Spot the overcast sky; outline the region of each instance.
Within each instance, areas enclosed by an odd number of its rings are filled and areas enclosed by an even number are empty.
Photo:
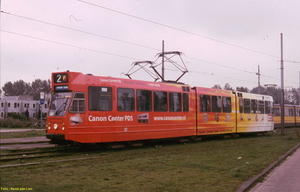
[[[261,80],[261,85],[270,84],[276,84],[280,87],[280,33],[283,33],[283,43],[285,84],[286,88],[299,88],[300,56],[300,0],[147,0],[116,0],[112,1],[90,0],[1,0],[1,87],[8,81],[14,82],[21,79],[27,82],[31,82],[38,78],[43,79],[49,79],[52,72],[64,71],[68,70],[102,76],[107,76],[127,78],[123,73],[127,73],[132,66],[132,62],[146,60],[153,61],[157,60],[157,53],[162,52],[162,41],[164,41],[165,51],[179,51],[183,53],[182,58],[189,72],[182,77],[180,81],[194,86],[211,87],[217,84],[224,88],[225,83],[229,83],[232,87],[243,86],[251,89],[258,85],[258,66],[260,66]],[[173,66],[166,65],[166,79],[176,79],[180,75]],[[132,75],[133,79],[154,80],[141,70]],[[179,64],[183,64],[178,56],[172,58]],[[160,58],[157,63],[161,62]]]

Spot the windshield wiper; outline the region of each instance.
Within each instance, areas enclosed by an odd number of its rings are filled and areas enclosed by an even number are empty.
[[[55,113],[55,115],[59,115],[63,110],[64,112],[67,105],[68,99],[70,98],[67,98],[67,99],[58,109]]]

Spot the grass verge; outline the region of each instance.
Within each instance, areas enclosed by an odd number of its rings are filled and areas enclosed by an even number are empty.
[[[160,148],[142,148],[113,151],[114,152],[107,151],[105,155],[99,152],[99,158],[76,161],[43,164],[31,166],[26,166],[6,168],[1,168],[1,188],[28,188],[32,191],[90,191],[152,191],[229,191],[236,191],[240,184],[257,174],[283,154],[285,153],[299,142],[299,138],[296,133],[300,129],[286,129],[284,137],[275,131],[266,136],[250,137],[243,137],[232,139],[213,139],[195,143],[164,145]],[[71,158],[82,157],[82,155],[89,156],[88,152],[85,154],[76,154]],[[56,158],[49,158],[50,161]],[[93,153],[93,157],[98,155]]]
[[[40,129],[42,130],[32,130],[16,132],[2,132],[0,135],[0,139],[18,138],[33,137],[35,137],[46,136],[46,132],[45,129]]]

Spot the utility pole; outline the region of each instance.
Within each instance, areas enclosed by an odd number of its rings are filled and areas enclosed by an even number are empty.
[[[258,64],[258,73],[255,74],[258,75],[258,94],[260,94],[260,74],[261,76],[260,71],[260,67]]]
[[[162,41],[162,81],[166,80],[165,79],[164,74],[165,69],[164,66],[164,41]]]
[[[284,119],[285,115],[284,104],[284,73],[283,52],[283,33],[280,34],[281,40],[281,69],[280,67],[281,71],[281,135],[284,135]]]

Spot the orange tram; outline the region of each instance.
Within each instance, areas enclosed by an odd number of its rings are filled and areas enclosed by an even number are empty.
[[[273,104],[273,98],[270,96],[199,87],[193,87],[181,83],[159,82],[152,82],[118,78],[88,75],[76,72],[52,73],[52,96],[49,113],[47,119],[47,136],[54,144],[96,143],[134,142],[135,141],[170,138],[182,138],[187,137],[196,138],[203,135],[232,134],[254,132],[264,132],[274,130]]]

